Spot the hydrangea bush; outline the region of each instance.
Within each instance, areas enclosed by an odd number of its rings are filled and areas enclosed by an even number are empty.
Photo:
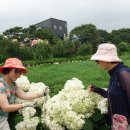
[[[23,121],[20,122],[15,126],[16,130],[36,130],[36,128],[38,124],[40,121],[40,119],[34,115],[36,115],[36,108],[30,107],[29,107],[19,110],[19,115],[20,113],[23,117]],[[42,82],[36,83],[31,83],[31,85],[27,77],[25,76],[21,76],[16,82],[18,86],[19,87],[23,90],[27,92],[28,93],[32,92],[33,93],[39,93],[46,89],[47,86],[43,83]],[[43,104],[45,101],[45,97],[40,97],[42,98],[39,98],[31,100],[23,100],[18,98],[17,97],[15,102],[18,103],[32,103],[32,104],[36,102],[37,102],[36,107],[38,107],[42,108]]]
[[[101,96],[95,93],[91,93],[87,90],[84,89],[83,83],[79,80],[75,78],[71,79],[73,80],[68,80],[65,84],[64,88],[56,95],[49,100],[48,101],[43,107],[43,110],[42,121],[46,126],[48,128],[51,130],[65,130],[66,128],[72,130],[78,130],[83,129],[87,119],[91,118],[95,112],[95,110],[96,108],[100,110],[102,115],[107,113],[107,100],[105,99]]]
[[[37,108],[38,108],[42,111],[39,115],[36,108],[30,108],[30,107],[19,110],[19,114],[21,114],[23,118],[23,120],[16,124],[15,128],[17,129],[15,130],[35,130],[39,130],[44,128],[48,130],[82,130],[80,129],[89,130],[105,130],[109,129],[106,123],[106,119],[108,100],[97,94],[84,89],[83,82],[76,78],[72,78],[72,79],[67,81],[65,84],[63,89],[56,95],[50,98],[49,96],[27,101],[19,99],[19,98],[16,99],[16,103],[28,103],[28,102],[32,103],[37,101]],[[23,76],[16,81],[19,87],[23,89],[24,91],[29,92],[38,93],[40,92],[47,87],[44,83],[41,82],[37,83],[30,83],[27,77]],[[38,124],[41,124],[39,129]]]

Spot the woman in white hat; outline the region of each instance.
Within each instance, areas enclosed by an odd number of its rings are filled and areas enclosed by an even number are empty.
[[[109,105],[108,110],[109,118],[109,122],[111,126],[113,124],[112,117],[115,114],[117,114],[125,116],[130,125],[130,90],[130,68],[129,68],[126,66],[124,64],[117,54],[117,49],[115,45],[109,43],[105,43],[100,45],[99,46],[96,53],[91,58],[91,60],[95,60],[100,67],[105,70],[107,70],[110,76],[110,82],[108,87],[108,91],[106,91],[100,88],[94,86],[90,86],[90,91],[96,92],[104,97],[109,99],[108,101]]]
[[[34,104],[14,104],[14,103],[16,96],[24,100],[36,99],[37,98],[44,96],[48,91],[48,89],[44,90],[40,93],[36,94],[32,93],[26,93],[21,89],[19,88],[15,82],[20,76],[22,74],[26,74],[27,72],[27,71],[20,60],[16,58],[11,58],[7,59],[4,65],[0,67],[0,73],[4,74],[3,75],[1,79],[0,77],[0,130],[10,130],[7,120],[8,118],[8,113],[11,112],[17,111],[26,107],[33,107],[36,105]]]

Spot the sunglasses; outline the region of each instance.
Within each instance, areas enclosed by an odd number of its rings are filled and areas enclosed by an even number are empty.
[[[19,69],[14,69],[14,71],[17,75],[21,75],[22,73],[23,72]]]

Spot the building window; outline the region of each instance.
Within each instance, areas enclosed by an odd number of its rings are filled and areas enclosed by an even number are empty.
[[[55,24],[54,27],[55,31],[57,28],[57,26]]]
[[[62,26],[59,26],[59,30],[62,30],[63,29]]]

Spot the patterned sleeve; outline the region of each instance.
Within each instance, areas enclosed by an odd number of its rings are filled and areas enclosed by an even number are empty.
[[[5,93],[5,88],[3,84],[3,83],[0,82],[0,93]]]
[[[0,93],[3,93],[3,88],[0,87]]]
[[[129,106],[130,109],[130,72],[129,72],[125,70],[124,70],[122,71],[121,71],[119,75],[120,79],[123,89],[126,94],[128,100]]]

